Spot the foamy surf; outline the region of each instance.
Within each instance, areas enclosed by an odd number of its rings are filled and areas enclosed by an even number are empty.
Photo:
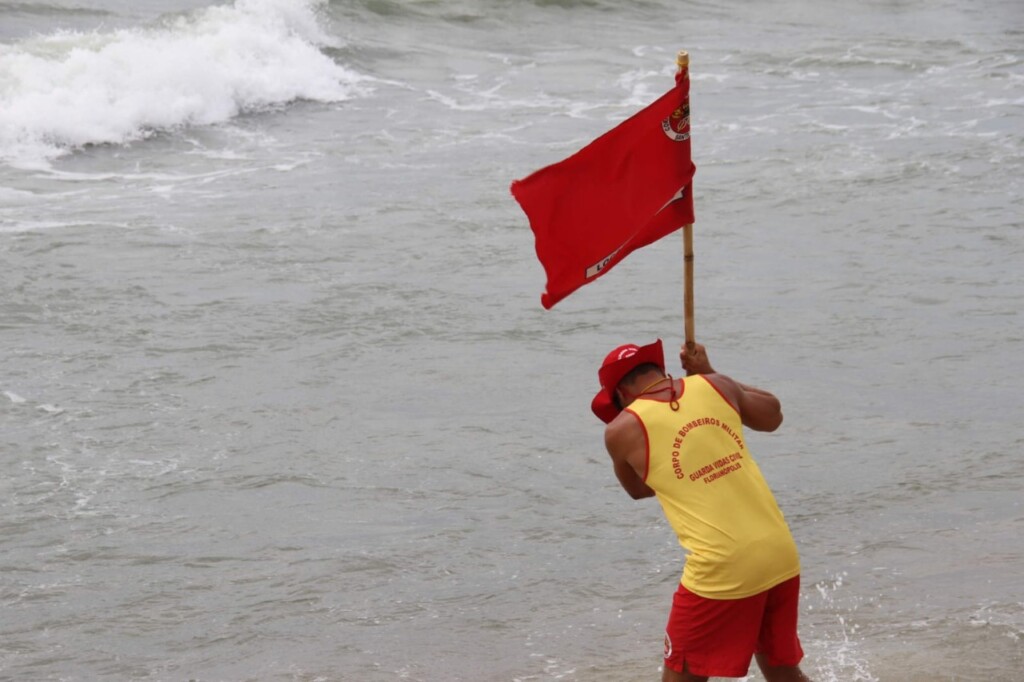
[[[124,143],[142,139],[157,131],[224,122],[240,114],[302,99],[329,102],[340,101],[366,93],[368,78],[337,64],[322,52],[320,48],[337,45],[318,20],[324,0],[237,0],[233,5],[212,7],[168,20],[159,26],[87,33],[61,31],[0,48],[0,160],[17,165],[37,165],[90,144]]]

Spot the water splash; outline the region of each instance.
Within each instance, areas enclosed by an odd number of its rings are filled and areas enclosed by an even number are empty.
[[[61,31],[0,48],[0,159],[20,166],[45,167],[48,160],[91,144],[124,143],[142,139],[157,131],[222,122],[244,113],[297,100],[340,101],[366,93],[368,78],[337,64],[320,50],[339,45],[320,25],[321,0],[238,0],[234,5],[213,7],[165,20],[159,26],[87,33]]]
[[[859,626],[849,615],[857,609],[857,604],[849,605],[849,599],[842,594],[847,573],[843,571],[815,584],[814,597],[809,598],[805,608],[815,613],[816,626],[805,640],[805,649],[814,650],[813,660],[809,660],[804,666],[812,678],[821,682],[879,682],[879,678],[872,674],[861,648],[861,642],[858,634]],[[821,623],[829,625],[823,633]]]

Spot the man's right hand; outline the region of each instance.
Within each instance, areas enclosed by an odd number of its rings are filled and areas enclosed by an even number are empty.
[[[685,344],[681,347],[680,358],[683,368],[688,375],[703,374],[712,374],[716,371],[712,368],[704,345],[695,342],[691,353]]]

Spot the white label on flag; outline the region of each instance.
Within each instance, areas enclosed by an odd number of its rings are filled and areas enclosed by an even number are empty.
[[[620,246],[599,262],[587,268],[585,274],[586,279],[591,279],[602,273],[607,267],[610,262],[622,247]]]

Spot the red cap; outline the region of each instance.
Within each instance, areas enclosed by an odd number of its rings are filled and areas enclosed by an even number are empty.
[[[622,379],[635,368],[643,364],[655,364],[664,372],[665,366],[662,343],[660,338],[653,343],[645,346],[630,344],[620,346],[607,355],[598,373],[601,389],[594,397],[591,407],[594,414],[606,423],[610,422],[622,411],[615,403],[615,392]]]

